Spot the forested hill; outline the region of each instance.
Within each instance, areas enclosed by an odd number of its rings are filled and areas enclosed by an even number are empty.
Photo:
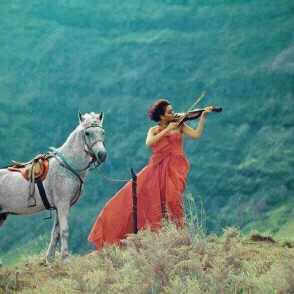
[[[293,103],[294,45],[293,39],[294,1],[282,0],[273,1],[209,0],[203,1],[181,0],[120,1],[36,0],[2,0],[1,4],[0,33],[0,163],[3,167],[12,159],[26,161],[38,153],[47,151],[49,146],[60,146],[78,123],[77,112],[104,111],[107,140],[108,160],[98,172],[93,171],[87,181],[84,195],[71,214],[71,251],[82,252],[91,249],[86,238],[100,208],[122,184],[107,181],[102,175],[118,178],[129,177],[131,167],[138,171],[147,163],[150,152],[145,145],[146,131],[151,124],[146,117],[147,108],[159,97],[167,97],[178,111],[184,111],[203,90],[209,94],[198,106],[215,105],[223,107],[223,112],[209,115],[203,137],[198,141],[186,141],[185,148],[191,167],[185,195],[192,193],[199,208],[201,198],[207,215],[207,229],[219,233],[225,225],[239,226],[246,231],[253,227],[274,233],[279,237],[293,235],[294,141]],[[49,235],[50,222],[43,221],[44,213],[28,217],[10,217],[0,231],[0,256],[35,239],[42,240]]]

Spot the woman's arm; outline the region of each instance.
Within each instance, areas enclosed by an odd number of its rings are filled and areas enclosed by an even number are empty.
[[[176,129],[178,127],[178,123],[169,123],[169,125],[164,129],[158,133],[156,131],[156,127],[154,127],[150,128],[147,134],[146,143],[147,146],[150,146],[154,144],[160,139],[172,130]]]
[[[202,112],[198,125],[196,129],[191,128],[191,127],[184,123],[183,127],[182,128],[182,132],[192,139],[197,139],[201,137],[204,129],[205,122],[207,115],[207,113],[212,111],[212,107],[207,107],[206,106],[205,111]]]

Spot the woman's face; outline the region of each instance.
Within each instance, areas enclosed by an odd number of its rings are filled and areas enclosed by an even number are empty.
[[[169,122],[173,120],[174,118],[174,113],[173,109],[171,105],[167,105],[165,111],[164,116],[161,116],[161,119],[167,122]]]

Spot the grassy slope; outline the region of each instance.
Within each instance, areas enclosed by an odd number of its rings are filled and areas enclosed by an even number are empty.
[[[256,293],[290,293],[294,290],[293,269],[294,253],[292,248],[283,247],[281,243],[255,242],[246,237],[240,235],[239,231],[234,228],[227,228],[222,235],[218,237],[212,235],[205,237],[195,234],[192,239],[186,230],[178,231],[171,225],[165,225],[164,229],[158,234],[147,231],[141,232],[137,235],[130,235],[125,244],[124,248],[109,247],[99,252],[94,252],[85,256],[73,256],[69,263],[63,264],[57,260],[49,267],[44,266],[39,256],[29,257],[15,267],[0,268],[0,291],[23,291],[20,293],[64,293],[87,292],[141,293],[204,293],[214,291],[218,293],[243,293],[249,291]]]

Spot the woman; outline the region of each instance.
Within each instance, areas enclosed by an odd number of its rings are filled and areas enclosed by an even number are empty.
[[[147,133],[146,144],[151,148],[153,152],[148,164],[137,174],[137,225],[139,230],[148,227],[152,230],[158,230],[161,226],[161,222],[164,217],[176,223],[178,227],[184,226],[184,213],[182,196],[185,188],[185,183],[189,168],[189,164],[183,152],[182,139],[183,134],[193,139],[200,138],[203,132],[205,119],[208,112],[211,112],[212,107],[206,107],[204,112],[201,114],[198,127],[194,129],[185,124],[180,125],[176,122],[171,122],[174,118],[174,114],[172,106],[168,100],[162,99],[156,101],[149,111],[149,116],[152,121],[158,122],[156,126],[150,128]],[[117,244],[129,234],[134,232],[133,224],[132,203],[132,187],[131,182],[127,182],[108,202],[102,210],[97,218],[88,238],[88,240],[95,245],[97,250],[108,244]]]

